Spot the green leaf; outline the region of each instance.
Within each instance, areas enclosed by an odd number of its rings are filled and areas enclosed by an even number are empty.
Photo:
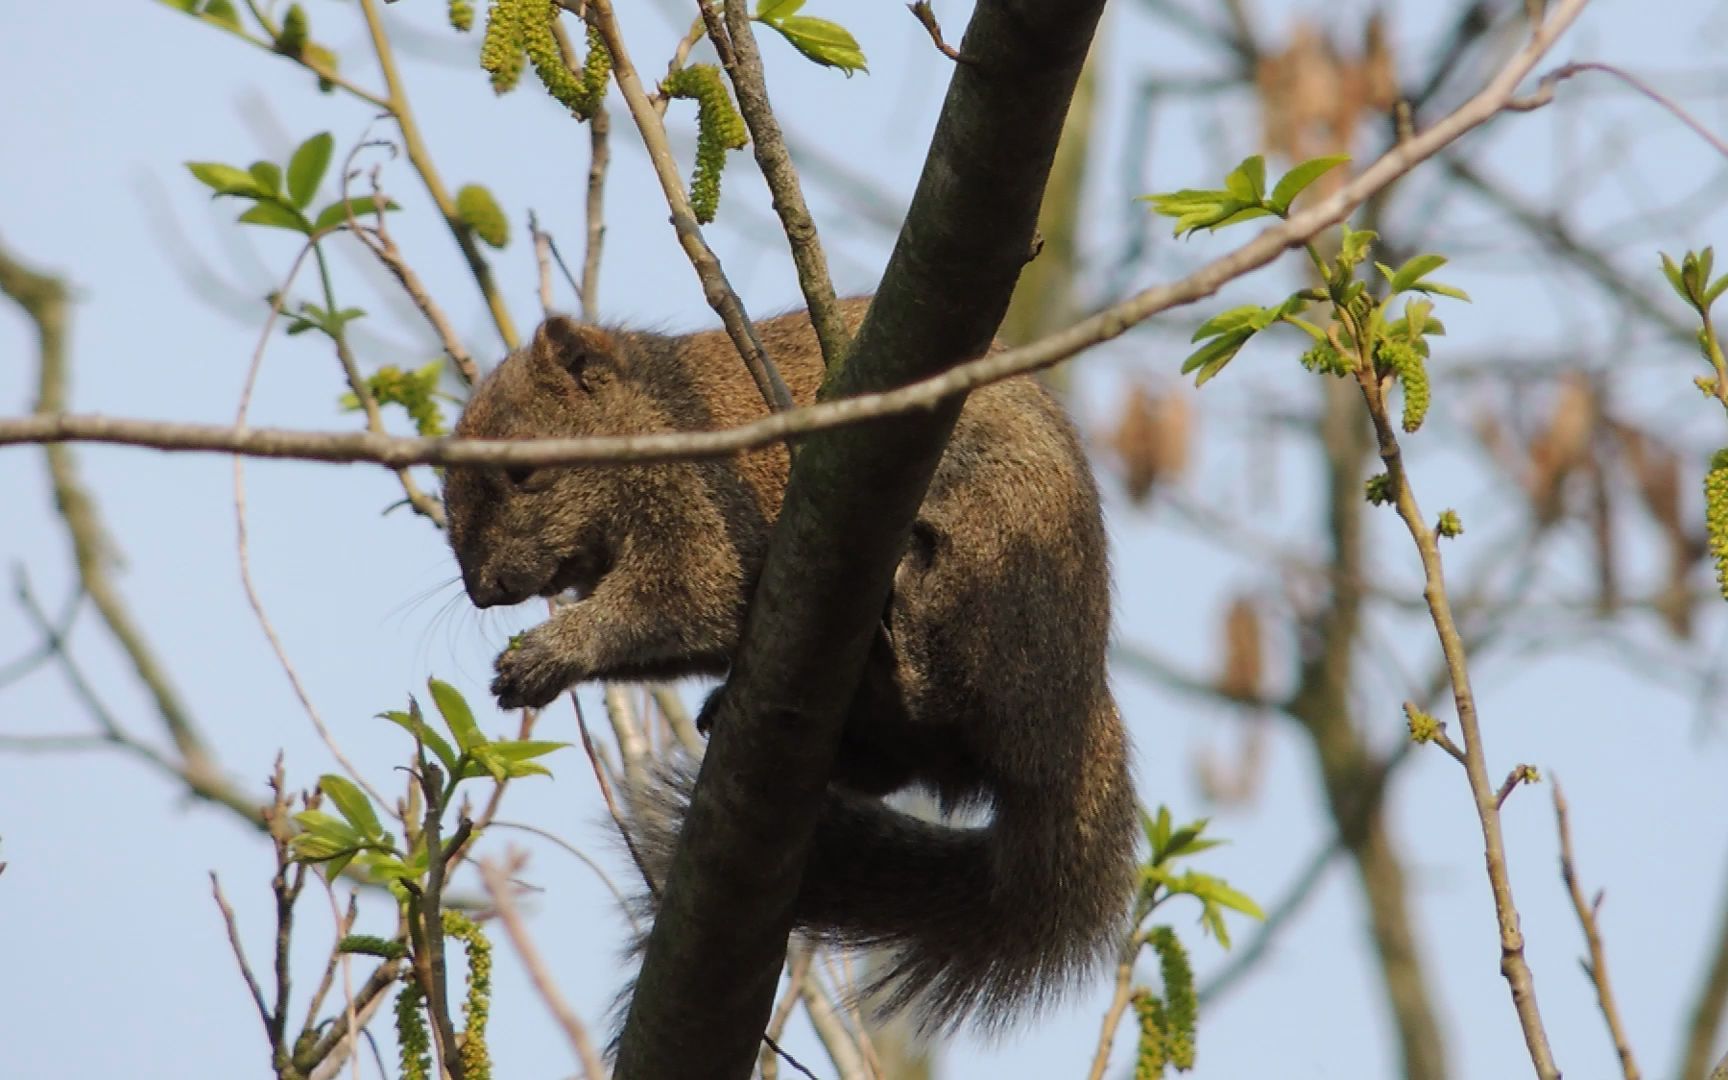
[[[782,34],[791,45],[808,58],[821,65],[837,67],[848,75],[855,71],[867,71],[866,59],[858,43],[851,33],[840,25],[827,20],[803,16],[788,16],[767,21],[767,25]]]
[[[1216,314],[1198,327],[1191,338],[1192,343],[1249,325],[1252,319],[1264,310],[1257,305],[1245,305]]]
[[[1219,942],[1223,948],[1229,949],[1231,944],[1227,929],[1220,910],[1215,904],[1203,904],[1201,920],[1204,926]]]
[[[214,191],[217,196],[241,196],[257,198],[267,194],[260,186],[257,178],[251,173],[233,166],[215,162],[186,162],[186,166],[196,178]]]
[[[1255,155],[1246,159],[1225,177],[1226,191],[1245,204],[1260,204],[1264,194],[1265,164],[1263,156]]]
[[[513,740],[495,742],[490,745],[497,753],[500,758],[506,761],[526,761],[543,756],[571,745],[567,742],[540,740]]]
[[[1414,287],[1420,280],[1447,263],[1447,259],[1443,256],[1433,253],[1422,253],[1412,257],[1401,266],[1389,279],[1390,288],[1394,294],[1406,291]]]
[[[1684,300],[1691,301],[1680,269],[1675,263],[1670,256],[1665,253],[1660,253],[1662,268],[1664,274],[1675,292]]]
[[[457,755],[447,741],[423,721],[417,704],[411,700],[411,712],[389,711],[377,715],[400,726],[415,736],[421,744],[431,750],[447,771],[454,770],[458,760]]]
[[[1152,851],[1153,862],[1163,862],[1164,851],[1170,832],[1170,815],[1167,807],[1160,806],[1156,816],[1149,814],[1142,808],[1140,812],[1142,827]]]
[[[1182,373],[1196,372],[1195,387],[1200,387],[1217,375],[1242,348],[1253,335],[1253,331],[1235,331],[1216,338],[1190,356],[1182,366]]]
[[[345,822],[320,811],[308,810],[294,815],[294,821],[304,829],[290,840],[290,845],[296,856],[304,861],[318,862],[344,855],[350,856],[364,846],[364,838]]]
[[[1411,291],[1427,294],[1443,296],[1470,303],[1470,298],[1464,290],[1454,287],[1435,282],[1419,282],[1409,287]]]
[[[311,233],[311,225],[302,213],[272,199],[261,199],[239,216],[237,220],[247,223],[290,230],[304,234]]]
[[[249,168],[250,174],[255,178],[262,189],[271,194],[280,194],[281,188],[281,168],[273,162],[259,160],[253,163]]]
[[[1318,344],[1325,344],[1328,340],[1325,332],[1311,322],[1292,315],[1286,315],[1282,320],[1292,325],[1298,327],[1306,333]]]
[[[1359,264],[1367,257],[1378,234],[1372,230],[1354,230],[1345,222],[1341,227],[1341,237],[1339,263],[1345,267],[1353,267]]]
[[[234,32],[240,32],[243,28],[238,12],[231,0],[208,0],[200,14],[201,18]]]
[[[1703,305],[1707,312],[1715,301],[1728,287],[1728,275],[1724,275],[1708,287],[1703,298]]]
[[[313,232],[321,232],[346,223],[347,217],[343,200],[337,200],[319,211],[312,224]],[[375,214],[379,209],[375,196],[359,196],[346,200],[346,205],[352,208],[354,217],[358,219],[371,214]],[[387,199],[381,209],[388,211],[399,209],[398,204]]]
[[[454,736],[458,746],[465,753],[472,753],[477,747],[486,745],[487,741],[475,721],[471,710],[462,695],[453,687],[437,679],[429,679],[428,685],[436,707]]]
[[[357,785],[345,777],[335,774],[324,774],[319,781],[319,788],[329,798],[348,822],[365,838],[375,840],[384,836],[384,830],[369,799]]]
[[[495,752],[495,747],[483,743],[470,748],[466,752],[469,757],[486,771],[494,781],[502,783],[508,776],[506,764]]]
[[[793,15],[803,6],[805,0],[760,0],[754,16],[756,20],[769,21]]]
[[[297,208],[304,209],[310,202],[325,174],[333,152],[333,138],[330,133],[324,132],[310,137],[295,150],[289,162],[287,173],[287,186],[290,199]]]
[[[1312,159],[1295,166],[1278,181],[1266,203],[1274,212],[1281,216],[1287,213],[1295,198],[1326,173],[1350,160],[1349,155],[1332,155]]]
[[[1233,888],[1218,878],[1208,878],[1202,889],[1194,891],[1196,896],[1259,920],[1265,920],[1265,914],[1253,899]]]

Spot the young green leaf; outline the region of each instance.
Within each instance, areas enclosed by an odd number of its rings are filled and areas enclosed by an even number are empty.
[[[1261,203],[1264,195],[1265,165],[1263,156],[1255,155],[1246,159],[1226,176],[1226,190],[1233,196],[1244,204],[1257,205]]]
[[[1690,298],[1679,266],[1665,253],[1660,253],[1660,257],[1663,271],[1672,288],[1681,299],[1690,302]]]
[[[239,14],[231,0],[208,0],[200,13],[200,17],[225,29],[235,32],[241,32],[243,28]]]
[[[272,199],[261,199],[237,218],[240,222],[284,229],[309,235],[312,230],[310,222],[298,211]]]
[[[304,830],[291,838],[290,845],[297,858],[309,862],[318,862],[344,855],[351,855],[364,846],[365,838],[345,822],[321,811],[307,810],[294,815],[294,820]]]
[[[1253,330],[1238,330],[1225,333],[1215,338],[1186,359],[1181,370],[1183,374],[1196,372],[1195,387],[1200,387],[1217,375],[1242,348],[1253,335]]]
[[[842,26],[827,20],[803,16],[788,15],[764,20],[765,24],[777,31],[797,50],[816,63],[841,69],[848,77],[855,71],[868,71],[866,59],[858,43],[851,33]]]
[[[213,190],[216,196],[236,196],[258,198],[267,194],[260,185],[258,179],[251,173],[233,166],[215,162],[187,162],[186,166],[197,179]]]
[[[281,194],[281,168],[273,162],[259,160],[253,163],[248,170],[265,192],[271,194]]]
[[[384,831],[370,800],[358,786],[345,777],[335,774],[324,774],[319,781],[319,788],[329,798],[349,824],[365,838],[375,840],[384,836]]]
[[[313,222],[312,228],[314,232],[322,232],[347,223],[348,215],[342,200],[337,200],[320,210]],[[351,209],[356,220],[375,213],[380,209],[374,196],[352,197],[346,201],[346,206]],[[400,209],[394,201],[386,200],[381,210],[388,211]]]
[[[1372,230],[1358,230],[1351,228],[1347,222],[1341,225],[1341,239],[1338,260],[1343,267],[1350,268],[1358,265],[1366,259],[1378,234]]]
[[[456,769],[458,757],[448,742],[424,722],[417,704],[411,700],[411,712],[387,711],[377,715],[400,726],[416,737],[418,741],[433,753],[447,771]]]
[[[296,208],[303,209],[310,203],[328,167],[333,151],[333,138],[327,131],[310,137],[295,150],[289,162],[287,173],[287,184],[289,197]]]
[[[787,17],[796,13],[804,4],[805,0],[760,0],[754,16],[755,20],[768,21]]]
[[[1221,879],[1201,874],[1193,894],[1209,902],[1215,903],[1258,920],[1264,920],[1265,916],[1263,911],[1253,899],[1231,887]]]
[[[1284,216],[1297,196],[1328,172],[1350,160],[1349,155],[1332,155],[1309,160],[1294,167],[1279,180],[1266,202],[1269,209],[1280,216]]]
[[[1390,290],[1394,294],[1409,290],[1420,280],[1447,263],[1447,259],[1443,256],[1432,253],[1422,253],[1411,257],[1394,273],[1388,276]],[[1381,266],[1383,274],[1385,268]]]
[[[496,746],[483,743],[467,749],[466,754],[497,782],[502,783],[508,776],[507,763],[496,752]]]
[[[1250,325],[1254,317],[1262,313],[1263,309],[1257,305],[1245,305],[1216,314],[1198,327],[1191,338],[1192,343],[1227,332],[1236,330]]]
[[[488,742],[475,721],[471,710],[462,695],[453,687],[437,679],[430,679],[428,685],[436,707],[454,736],[459,747],[465,753],[472,753],[476,747],[483,746]]]

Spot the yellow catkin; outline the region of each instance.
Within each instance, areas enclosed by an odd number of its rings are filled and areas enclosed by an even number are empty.
[[[480,56],[482,68],[489,74],[493,90],[500,95],[517,86],[526,61],[524,34],[524,6],[538,0],[491,0]]]
[[[1728,599],[1728,449],[1716,451],[1704,481],[1706,530],[1710,552],[1714,560],[1719,590],[1724,599]]]
[[[662,91],[670,97],[696,100],[698,107],[698,132],[696,161],[691,180],[690,202],[697,221],[706,224],[713,220],[718,207],[721,174],[724,167],[726,150],[743,148],[748,138],[743,120],[732,102],[718,69],[710,65],[696,65],[671,73],[662,84]]]

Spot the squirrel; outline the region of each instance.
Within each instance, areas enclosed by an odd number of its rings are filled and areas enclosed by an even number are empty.
[[[913,1009],[924,1032],[952,1030],[968,1021],[989,1032],[1079,986],[1119,954],[1135,880],[1139,825],[1125,732],[1106,681],[1110,588],[1099,493],[1074,429],[1052,395],[1025,375],[975,390],[967,399],[916,519],[860,688],[844,722],[840,748],[795,907],[796,931],[822,941],[888,950],[886,966],[871,988],[881,1014]],[[790,454],[778,444],[729,458],[577,468],[449,468],[444,488],[449,535],[469,598],[480,609],[575,591],[578,597],[498,656],[492,690],[502,708],[539,707],[582,680],[650,680],[726,673],[789,477]],[[455,429],[462,438],[520,438],[700,431],[732,427],[766,416],[766,405],[723,331],[674,336],[595,325],[554,315],[476,387]],[[814,402],[825,368],[808,316],[801,312],[755,323],[796,404]],[[968,827],[928,822],[885,806],[883,796],[912,787],[935,795],[945,810],[990,807],[988,825]],[[680,820],[642,813],[632,825],[651,872],[664,875]],[[846,323],[856,330],[869,299],[842,301]]]

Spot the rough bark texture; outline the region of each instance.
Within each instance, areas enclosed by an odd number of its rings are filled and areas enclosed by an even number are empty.
[[[837,746],[841,716],[855,686],[914,516],[961,404],[957,399],[927,413],[814,437],[800,451],[720,712],[620,1041],[618,1078],[743,1078],[751,1072],[783,960],[802,868]],[[999,324],[1027,254],[1062,122],[1102,8],[1102,0],[982,0],[965,37],[925,168],[877,297],[846,362],[824,391],[830,396],[896,386],[984,352]]]

